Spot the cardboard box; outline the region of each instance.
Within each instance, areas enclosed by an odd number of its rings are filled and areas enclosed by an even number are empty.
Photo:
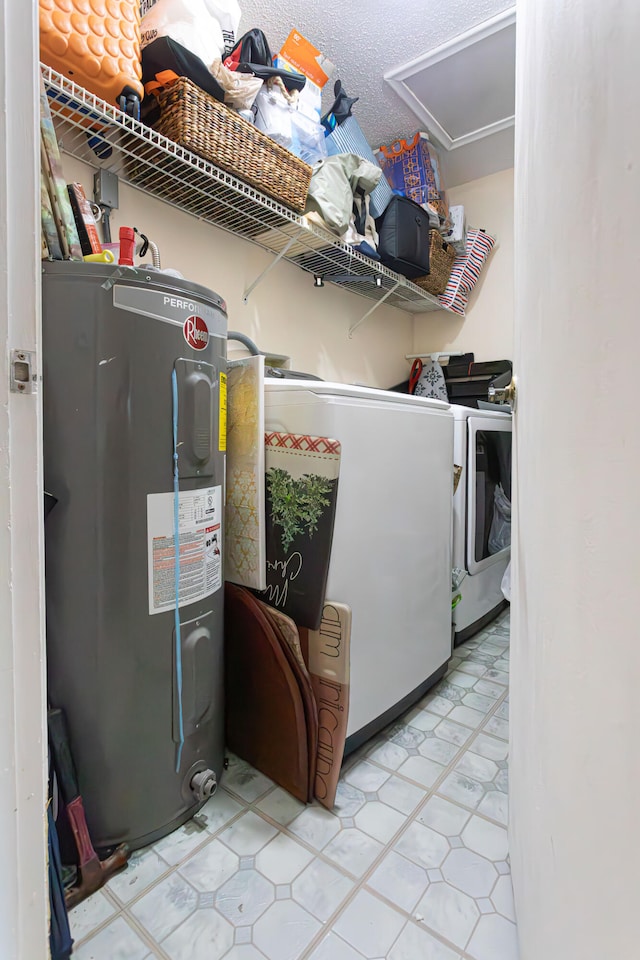
[[[319,87],[323,88],[335,69],[334,65],[314,46],[296,30],[292,30],[280,51],[279,56]]]

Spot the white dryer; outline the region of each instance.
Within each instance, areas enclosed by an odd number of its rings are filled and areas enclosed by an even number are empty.
[[[269,380],[265,382],[265,429],[336,438],[341,442],[342,452],[334,533],[326,599],[346,603],[352,610],[349,719],[347,733],[347,752],[354,749],[403,712],[443,675],[451,655],[451,564],[453,417],[448,403],[384,391],[319,381]]]
[[[461,597],[453,608],[454,643],[461,643],[483,628],[506,604],[501,588],[502,579],[510,558],[510,543],[496,552],[489,542],[494,509],[494,493],[497,484],[501,484],[507,497],[511,501],[512,418],[510,413],[452,405],[455,426],[454,441],[454,464],[463,468],[454,497],[453,548],[453,568],[459,572],[459,585],[453,595]]]

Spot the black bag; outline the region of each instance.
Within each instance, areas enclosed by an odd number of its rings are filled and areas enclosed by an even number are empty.
[[[391,269],[410,279],[430,274],[429,259],[430,238],[429,233],[429,215],[420,205],[405,197],[394,195],[383,214],[375,221],[379,237],[378,252],[383,263]]]
[[[170,37],[160,37],[142,50],[142,81],[147,95],[143,101],[141,116],[143,121],[151,126],[159,119],[160,109],[153,94],[155,90],[163,89],[172,78],[187,77],[207,93],[219,101],[224,103],[224,90],[213,76],[201,59]]]
[[[280,78],[288,92],[301,91],[304,87],[306,83],[306,77],[299,73],[289,71],[271,66],[258,65],[254,63],[238,63],[236,70],[239,73],[247,73],[252,74],[265,82],[274,78]]]
[[[271,80],[275,77],[280,77],[289,93],[293,90],[302,90],[308,79],[300,73],[290,73],[277,67],[272,66],[273,59],[267,38],[262,31],[255,28],[242,35],[233,49],[229,51],[223,62],[227,70],[236,70],[240,73],[251,73],[260,80]]]
[[[237,42],[225,58],[223,62],[228,69],[245,73],[250,73],[265,81],[277,77],[281,78],[288,92],[295,90],[302,90],[307,80],[302,74],[281,69],[272,66],[273,59],[267,38],[262,30],[255,28],[245,33]]]
[[[224,65],[233,70],[241,63],[248,63],[265,66],[271,65],[273,59],[267,38],[262,30],[255,28],[245,33],[236,43],[224,60]]]

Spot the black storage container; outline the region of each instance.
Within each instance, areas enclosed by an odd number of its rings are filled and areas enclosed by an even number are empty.
[[[448,397],[451,403],[478,408],[478,401],[488,401],[489,388],[495,380],[507,375],[508,380],[512,370],[511,361],[505,360],[473,362],[473,354],[468,354],[458,358],[452,358],[449,364],[443,367]]]
[[[379,238],[378,252],[383,263],[391,269],[410,279],[429,274],[429,253],[430,243],[428,214],[420,205],[405,197],[395,195],[382,215],[376,221]]]

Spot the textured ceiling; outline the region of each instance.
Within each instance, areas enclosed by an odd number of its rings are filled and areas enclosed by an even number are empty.
[[[419,125],[416,117],[383,79],[384,72],[437,47],[512,6],[514,0],[357,0],[239,0],[242,11],[241,33],[253,27],[263,28],[275,53],[292,29],[296,28],[329,58],[337,68],[335,76],[341,79],[349,95],[361,97],[353,110],[370,144],[374,147],[415,132]],[[325,89],[325,100],[332,101],[333,79]]]

